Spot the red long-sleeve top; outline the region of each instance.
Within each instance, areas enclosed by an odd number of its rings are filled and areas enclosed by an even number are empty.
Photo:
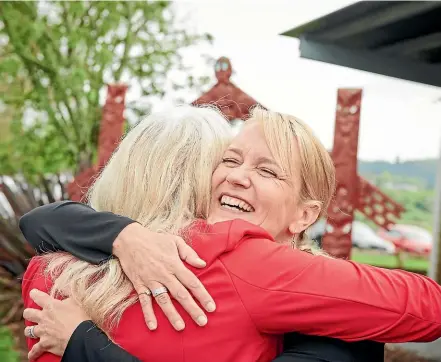
[[[260,228],[241,220],[233,220],[201,228],[195,226],[191,232],[191,245],[208,264],[204,269],[190,268],[199,278],[216,301],[217,311],[209,315],[209,321],[206,327],[197,327],[179,304],[174,303],[186,323],[185,331],[176,332],[156,304],[154,308],[158,319],[158,329],[152,332],[147,329],[139,302],[127,309],[112,336],[119,345],[143,361],[192,361],[236,362],[269,361],[274,358],[279,350],[283,333],[294,331],[306,334],[326,336],[352,341],[369,339],[381,342],[430,341],[441,337],[441,287],[429,278],[403,271],[382,269],[347,261],[312,255],[275,242],[270,235]],[[33,259],[30,264],[23,280],[23,296],[26,307],[39,308],[29,297],[29,291],[34,288],[48,292],[51,287],[51,281],[45,279],[41,271],[41,259]],[[46,352],[37,362],[61,361],[58,357]],[[37,340],[28,339],[29,349]]]

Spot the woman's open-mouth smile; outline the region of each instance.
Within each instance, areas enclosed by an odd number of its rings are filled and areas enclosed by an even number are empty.
[[[254,212],[254,207],[244,200],[230,195],[222,194],[219,200],[221,207],[222,208],[238,212]]]

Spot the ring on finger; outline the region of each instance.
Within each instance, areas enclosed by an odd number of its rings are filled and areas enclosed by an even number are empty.
[[[148,289],[140,293],[139,294],[139,295],[144,294],[147,296],[151,296],[152,294],[152,292]]]
[[[161,287],[159,288],[153,289],[152,292],[153,297],[156,297],[160,295],[168,292],[168,289],[165,287]]]
[[[29,338],[35,339],[39,339],[38,338],[34,333],[35,325],[34,325],[28,328],[28,334]]]

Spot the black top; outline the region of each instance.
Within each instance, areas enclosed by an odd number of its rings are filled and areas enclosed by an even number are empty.
[[[285,336],[283,353],[272,362],[384,362],[384,344],[366,341],[353,343],[349,343],[334,339],[324,337],[308,336],[302,335],[295,333],[290,333]],[[85,321],[78,326],[70,339],[65,352],[60,362],[141,362],[141,361],[110,341],[106,335],[93,325],[92,321]]]
[[[112,246],[115,239],[123,229],[134,221],[128,218],[105,212],[97,212],[87,205],[70,201],[64,201],[41,206],[24,215],[20,220],[20,228],[25,237],[38,253],[50,251],[66,251],[81,259],[97,265],[112,256]],[[367,341],[351,343],[324,337],[306,336],[295,333],[285,334],[284,352],[273,362],[384,362],[384,344]],[[110,362],[114,361],[123,362],[139,362],[139,360],[109,340],[107,336],[90,321],[86,321],[79,325],[70,339],[61,362]]]
[[[97,212],[87,205],[71,201],[62,201],[45,205],[32,210],[20,218],[19,226],[26,239],[38,253],[49,251],[66,251],[80,259],[93,264],[99,264],[109,258],[112,254],[112,246],[115,239],[124,228],[135,221],[131,219],[108,212]]]
[[[78,326],[72,335],[62,358],[61,362],[141,362],[141,361],[124,350],[120,347],[109,340],[107,336],[90,321],[85,321]]]

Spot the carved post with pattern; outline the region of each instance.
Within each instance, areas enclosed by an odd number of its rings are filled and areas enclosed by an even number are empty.
[[[331,255],[342,258],[350,258],[352,244],[351,240],[352,224],[354,216],[354,211],[357,206],[358,196],[357,158],[360,114],[362,90],[358,89],[338,89],[336,120],[334,136],[334,144],[332,152],[332,156],[336,170],[337,185],[335,197],[328,210],[328,215],[326,231],[323,237],[322,244],[323,249],[330,253]]]
[[[109,85],[106,102],[103,108],[102,117],[98,142],[98,162],[95,166],[90,167],[78,174],[72,182],[67,187],[71,200],[79,202],[84,200],[84,196],[100,170],[107,163],[118,144],[123,134],[123,130],[124,118],[123,114],[125,105],[125,96],[127,89],[127,85]]]
[[[100,168],[106,164],[119,143],[123,134],[125,100],[125,96],[127,91],[127,86],[119,84],[120,85],[109,85],[106,102],[103,108],[102,117],[98,142],[98,162],[97,166]]]

